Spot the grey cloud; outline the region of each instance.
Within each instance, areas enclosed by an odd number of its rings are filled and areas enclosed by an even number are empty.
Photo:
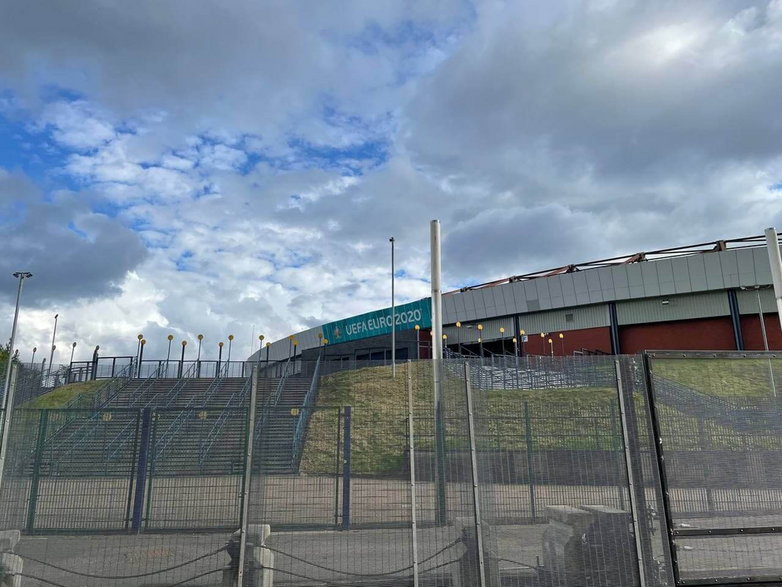
[[[78,298],[97,298],[118,292],[116,285],[145,258],[147,253],[137,235],[113,219],[89,211],[83,196],[59,194],[50,202],[41,201],[36,189],[24,177],[8,174],[0,170],[0,218],[7,218],[3,230],[3,255],[0,260],[0,294],[10,300],[15,292],[16,282],[8,275],[17,270],[25,270],[34,273],[34,281],[27,286],[25,296],[26,303],[37,305],[74,300]]]
[[[534,31],[521,25],[535,8],[527,3],[507,3],[502,10],[485,12],[483,25],[418,93],[409,113],[411,133],[408,145],[423,161],[449,172],[459,166],[505,190],[520,181],[530,187],[541,165],[553,167],[567,181],[589,176],[601,179],[617,177],[639,181],[655,180],[706,162],[772,158],[782,152],[782,126],[775,113],[782,83],[779,73],[782,49],[776,40],[782,27],[780,9],[771,2],[619,2],[600,12],[583,7],[570,17]]]

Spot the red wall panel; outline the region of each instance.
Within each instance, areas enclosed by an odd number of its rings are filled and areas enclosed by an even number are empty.
[[[764,350],[762,335],[759,320],[757,315],[753,316],[749,315],[741,317],[741,326],[745,349],[748,350]],[[778,316],[775,312],[774,314],[764,314],[764,320],[769,347],[769,350],[778,350],[782,349],[782,331]]]
[[[599,327],[569,331],[563,331],[564,339],[559,338],[560,332],[552,332],[542,339],[539,333],[528,333],[529,340],[524,345],[524,352],[539,355],[550,355],[551,347],[548,342],[549,337],[553,342],[554,356],[572,355],[574,351],[584,349],[593,350],[599,350],[607,353],[611,353],[610,332],[609,327]]]
[[[735,342],[731,320],[727,317],[722,317],[633,325],[620,327],[620,341],[622,354],[632,354],[645,350],[735,350]]]

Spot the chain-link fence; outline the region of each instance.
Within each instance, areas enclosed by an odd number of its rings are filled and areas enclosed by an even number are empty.
[[[499,357],[407,362],[396,366],[366,363],[352,370],[299,362],[254,379],[224,377],[206,381],[151,377],[131,385],[106,383],[108,391],[88,409],[16,409],[9,430],[0,500],[0,565],[24,585],[291,585],[359,585],[609,587],[750,583],[780,576],[780,541],[782,446],[776,381],[782,381],[782,366],[771,356],[654,354],[644,357]]]

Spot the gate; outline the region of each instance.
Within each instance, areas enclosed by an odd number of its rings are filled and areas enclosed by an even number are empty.
[[[652,352],[645,357],[655,429],[658,440],[658,461],[666,498],[666,519],[672,541],[671,556],[676,585],[718,585],[778,583],[782,574],[782,396],[782,359],[771,353]]]

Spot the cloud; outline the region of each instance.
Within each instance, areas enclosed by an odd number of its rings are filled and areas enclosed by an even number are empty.
[[[37,188],[27,179],[0,169],[0,218],[3,218],[4,253],[0,261],[0,275],[4,276],[17,270],[31,271],[35,277],[35,287],[29,287],[25,297],[28,304],[41,305],[55,300],[66,301],[81,298],[94,299],[118,293],[118,283],[148,255],[137,235],[115,220],[90,211],[80,194],[60,193],[50,202],[40,202]],[[15,283],[9,279],[0,279],[0,293],[9,301],[15,290]]]
[[[148,337],[150,354],[166,352],[166,333],[192,342],[203,332],[209,354],[231,332],[248,352],[254,331],[273,339],[316,324],[389,304],[390,236],[396,237],[397,292],[408,299],[428,295],[430,218],[442,220],[447,288],[627,252],[758,233],[767,223],[782,221],[778,186],[782,179],[782,128],[774,114],[782,83],[777,71],[782,58],[782,2],[568,1],[545,3],[448,1],[308,3],[207,2],[33,3],[12,0],[0,29],[0,103],[23,131],[0,139],[0,166],[5,153],[30,153],[41,160],[34,166],[16,156],[0,180],[0,218],[17,260],[35,265],[23,343],[41,343],[49,326],[51,309],[61,309],[63,334],[118,353],[133,351],[138,331]],[[2,286],[9,312],[12,281]]]

